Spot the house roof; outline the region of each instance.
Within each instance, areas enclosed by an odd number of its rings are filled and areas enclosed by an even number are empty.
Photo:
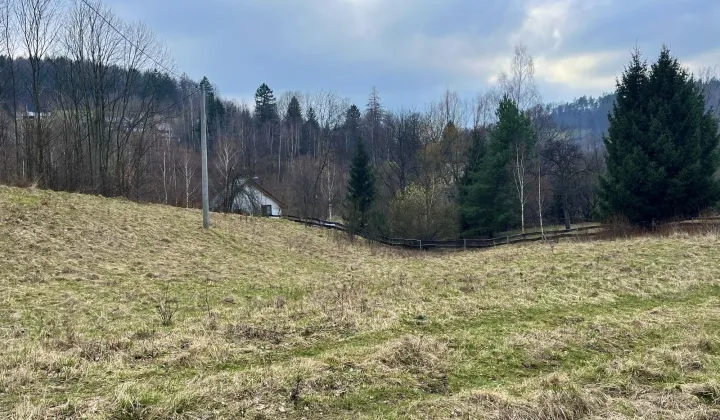
[[[244,178],[240,178],[237,180],[241,181],[241,186],[250,185],[259,190],[264,194],[280,205],[281,207],[285,207],[285,204],[279,199],[258,183],[251,179]]]

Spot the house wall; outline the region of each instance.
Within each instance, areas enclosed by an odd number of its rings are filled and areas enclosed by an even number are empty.
[[[263,193],[263,192],[251,187],[248,190],[246,194],[241,193],[236,196],[233,206],[233,211],[253,212],[253,202],[258,206],[268,205],[272,206],[272,216],[282,216],[282,211],[280,205],[274,200]],[[260,212],[260,207],[254,210]]]

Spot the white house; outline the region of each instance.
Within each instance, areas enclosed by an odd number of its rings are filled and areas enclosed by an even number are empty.
[[[26,104],[25,108],[25,112],[21,112],[17,115],[17,119],[27,120],[28,119],[34,119],[38,117],[43,118],[43,119],[51,115],[46,111],[37,113],[34,108],[30,105]]]
[[[238,178],[233,184],[232,191],[221,193],[212,200],[211,207],[216,210],[226,210],[246,214],[269,216],[281,216],[283,206],[282,202],[252,179],[242,178]],[[222,209],[226,193],[234,197],[226,197],[231,203],[230,209]]]

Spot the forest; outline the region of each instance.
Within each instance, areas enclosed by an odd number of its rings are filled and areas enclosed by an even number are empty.
[[[372,174],[372,198],[363,209],[362,227],[388,236],[436,239],[484,236],[501,231],[559,224],[566,226],[604,217],[602,189],[606,176],[607,137],[616,101],[615,93],[558,104],[543,104],[536,82],[534,60],[525,45],[515,47],[511,68],[492,86],[468,99],[451,90],[411,109],[388,109],[383,105],[382,93],[370,86],[366,104],[355,104],[335,91],[273,93],[270,81],[239,81],[258,86],[253,106],[222,98],[221,89],[206,78],[197,81],[175,71],[168,50],[145,24],[123,21],[100,1],[4,0],[0,14],[0,183],[123,197],[137,201],[196,208],[200,200],[200,84],[207,88],[208,139],[211,198],[227,190],[239,177],[252,177],[284,202],[286,214],[340,221],[352,217],[351,166],[360,148],[367,156],[365,165]],[[694,78],[684,75],[704,101],[703,113],[714,113],[720,97],[720,82],[706,69]],[[504,131],[508,139],[501,148],[497,140]]]

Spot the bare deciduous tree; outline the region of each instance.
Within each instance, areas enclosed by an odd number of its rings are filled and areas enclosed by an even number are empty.
[[[196,194],[198,187],[195,177],[197,170],[196,157],[186,146],[183,151],[179,169],[183,179],[184,203],[186,208],[190,207],[191,197]]]
[[[41,90],[43,74],[43,69],[46,63],[46,58],[51,55],[56,44],[59,27],[62,21],[60,0],[15,0],[15,16],[19,33],[21,47],[27,55],[30,66],[30,79],[29,88],[33,103],[35,115],[31,132],[32,141],[26,141],[28,162],[28,177],[37,179],[39,185],[45,185],[49,180],[50,169],[48,165],[47,153],[50,145],[50,136],[43,132],[43,116],[46,106]]]
[[[497,93],[491,90],[478,95],[477,96],[472,104],[474,112],[473,115],[473,128],[476,129],[483,127],[488,127],[495,122],[496,116],[496,111],[498,104]]]
[[[234,199],[235,192],[233,188],[235,182],[239,175],[238,168],[239,157],[241,150],[238,143],[228,138],[222,138],[216,144],[216,154],[215,165],[220,183],[217,189],[222,195],[222,208],[226,211],[231,211],[232,200]]]
[[[535,70],[534,61],[526,46],[522,44],[515,45],[513,60],[512,58],[510,73],[502,73],[499,78],[499,85],[502,92],[510,97],[516,104],[520,110],[528,110],[540,103],[540,98],[535,80]]]
[[[11,101],[10,107],[12,114],[14,134],[15,164],[15,177],[19,179],[25,178],[26,159],[24,156],[23,145],[21,141],[20,128],[18,118],[18,88],[17,84],[15,59],[18,48],[18,41],[15,35],[18,30],[18,25],[15,13],[13,0],[2,0],[0,3],[0,8],[2,27],[2,34],[4,41],[2,46],[3,52],[7,57],[5,80],[3,81],[4,93],[9,93],[9,98]]]
[[[566,229],[571,229],[571,215],[570,196],[577,187],[579,179],[585,174],[592,170],[592,165],[583,152],[581,146],[573,140],[567,131],[558,129],[549,115],[540,107],[536,107],[533,117],[535,128],[538,135],[538,143],[539,157],[542,162],[541,168],[552,180],[551,187],[556,196],[560,196],[564,223]]]

